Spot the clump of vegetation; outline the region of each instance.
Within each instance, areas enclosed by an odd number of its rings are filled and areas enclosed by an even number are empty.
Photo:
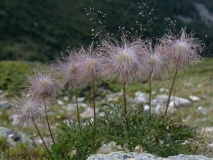
[[[101,40],[100,44],[96,47],[92,44],[86,49],[82,48],[73,49],[67,48],[68,56],[63,57],[52,65],[38,67],[33,70],[33,75],[29,76],[27,80],[28,84],[21,97],[13,100],[13,104],[11,116],[18,125],[25,126],[31,126],[31,124],[35,127],[43,143],[50,159],[84,159],[95,152],[104,144],[114,141],[117,145],[121,145],[124,151],[134,151],[137,146],[141,147],[145,151],[160,156],[165,157],[182,153],[187,154],[193,153],[193,144],[198,138],[194,128],[185,125],[179,120],[168,114],[168,109],[170,100],[179,71],[184,69],[200,60],[200,53],[203,49],[200,41],[191,34],[187,34],[184,28],[177,34],[170,32],[157,40],[155,45],[151,39],[142,39],[142,37],[136,35],[132,36],[127,32],[123,31],[120,40],[110,37]],[[48,116],[48,104],[54,100],[60,91],[67,88],[72,89],[75,95],[77,122],[67,121],[60,123],[58,127],[58,136],[55,138],[51,128]],[[120,107],[115,105],[109,111],[106,117],[101,118],[96,116],[96,97],[97,93],[95,85],[100,80],[115,82],[123,90],[123,105]],[[165,111],[162,115],[156,115],[151,112],[152,104],[152,85],[155,79],[167,78],[167,72],[174,71],[172,83],[170,89]],[[128,106],[127,101],[127,85],[136,82],[140,83],[144,81],[149,82],[149,111],[145,112],[143,106]],[[80,115],[78,103],[78,94],[76,91],[86,86],[90,86],[93,110],[93,118],[83,124]],[[47,145],[41,133],[39,124],[42,117],[46,121],[53,144],[50,146]],[[146,6],[143,2],[143,7]]]
[[[11,159],[11,160],[15,159],[19,160],[26,159],[45,159],[46,156],[47,158],[47,154],[46,152],[42,146],[35,146],[33,147],[29,145],[31,144],[25,143],[18,143],[14,146],[10,146],[7,142],[7,138],[5,137],[0,137],[0,151],[1,149],[0,155],[1,159]]]
[[[11,95],[15,93],[17,93],[21,90],[26,87],[26,83],[23,83],[24,77],[27,74],[29,74],[31,69],[32,69],[32,65],[28,63],[24,62],[3,61],[2,61],[0,63],[0,89],[5,90],[7,90]]]

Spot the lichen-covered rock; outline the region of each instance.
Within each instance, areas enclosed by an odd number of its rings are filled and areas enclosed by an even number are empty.
[[[91,156],[86,159],[89,160],[213,160],[213,158],[209,158],[201,155],[183,155],[181,154],[176,156],[172,156],[167,158],[158,157],[148,153],[140,153],[132,152],[128,153],[122,152],[113,152],[109,154],[96,154]]]
[[[19,142],[22,143],[28,143],[32,146],[35,146],[35,144],[33,140],[29,138],[26,134],[20,133],[14,130],[9,128],[3,127],[0,126],[0,137],[4,137],[8,139],[7,140],[8,145],[13,146],[17,143]]]

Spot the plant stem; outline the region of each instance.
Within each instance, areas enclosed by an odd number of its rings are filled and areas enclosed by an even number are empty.
[[[44,103],[45,111],[45,115],[48,126],[49,131],[53,142],[55,145],[55,143],[52,132],[51,130],[49,121],[47,113],[46,100],[44,96]]]
[[[212,111],[209,115],[208,120],[205,126],[203,131],[199,140],[198,145],[195,150],[195,153],[196,155],[199,148],[200,142],[201,144],[201,139],[202,139],[208,124],[210,123],[210,119],[212,114]]]
[[[75,98],[76,102],[77,112],[77,116],[79,127],[80,130],[80,124],[81,126],[80,120],[80,116],[78,104],[77,95],[75,87],[74,90]]]
[[[150,118],[151,116],[151,108],[152,94],[152,72],[150,75],[149,86],[150,90],[149,97],[149,108]]]
[[[199,148],[200,142],[201,144],[201,139],[202,139],[208,124],[209,124],[210,120],[208,120],[203,131],[199,140],[198,145],[195,150],[195,153],[196,155]]]
[[[36,124],[34,119],[32,119],[32,120],[37,131],[46,149],[52,160],[53,158],[48,148],[47,147],[46,143],[45,143],[43,138],[39,130],[37,125]]]
[[[95,99],[94,87],[94,83],[95,81],[93,78],[92,83],[92,90],[93,102],[94,116],[94,134],[96,131],[96,112]]]
[[[168,108],[171,96],[175,82],[177,75],[178,71],[177,67],[175,73],[174,77],[171,88],[170,89],[168,100],[166,106],[165,117],[167,114]]]
[[[126,122],[126,128],[128,132],[129,129],[128,120],[127,115],[127,111],[126,98],[126,87],[124,83],[123,88],[123,92],[124,106],[124,111]]]

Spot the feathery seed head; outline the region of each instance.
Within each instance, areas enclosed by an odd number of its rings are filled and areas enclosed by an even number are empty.
[[[148,59],[147,62],[148,60],[149,69],[146,74],[146,78],[150,78],[151,75],[151,78],[156,77],[158,77],[163,78],[165,75],[167,71],[166,69],[165,60],[165,56],[166,55],[162,54],[162,47],[158,44],[154,46],[154,50],[150,49],[150,51],[148,55]]]
[[[117,83],[120,84],[128,84],[134,81],[134,77],[135,79],[141,72],[145,67],[144,67],[146,63],[145,61],[146,57],[146,52],[144,47],[143,46],[143,42],[139,39],[135,39],[132,41],[128,41],[124,34],[121,38],[121,43],[120,43],[113,39],[104,40],[102,43],[102,52],[105,53],[102,58],[102,69],[101,73],[106,79],[110,80],[117,79]]]
[[[48,98],[55,98],[58,91],[59,92],[61,88],[61,85],[57,79],[58,74],[55,72],[51,66],[38,66],[33,70],[33,74],[32,76],[28,76],[27,81],[28,79],[29,84],[28,88],[27,88],[30,94],[36,97],[41,99]]]
[[[83,52],[84,53],[80,63],[80,67],[79,72],[80,74],[79,79],[80,79],[86,84],[91,81],[97,79],[97,77],[99,73],[101,65],[101,59],[100,55],[98,55],[98,50],[93,48],[93,42],[88,48],[86,51],[84,49]]]
[[[84,84],[84,83],[80,78],[81,74],[80,71],[82,60],[84,59],[83,50],[81,49],[75,50],[77,49],[72,49],[74,50],[69,50],[69,56],[67,57],[63,57],[62,59],[58,59],[57,62],[57,64],[55,66],[56,70],[61,74],[63,78],[62,82],[64,86],[66,86],[75,88],[79,86],[83,86]]]
[[[30,126],[30,125],[33,119],[36,122],[38,122],[45,117],[44,116],[45,111],[43,107],[41,107],[41,105],[39,101],[31,97],[23,97],[22,99],[17,97],[13,99],[12,100],[11,116],[12,118],[14,123],[19,125],[22,126]]]
[[[193,38],[193,34],[189,34],[188,36],[183,28],[178,36],[176,36],[171,33],[169,35],[165,35],[160,41],[165,48],[166,48],[166,52],[169,60],[170,61],[170,65],[172,68],[176,68],[183,69],[189,64],[193,64],[195,62],[200,59],[200,57],[198,53],[200,53],[203,49],[199,40],[195,38]]]

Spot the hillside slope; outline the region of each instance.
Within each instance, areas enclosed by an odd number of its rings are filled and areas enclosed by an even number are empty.
[[[83,46],[85,47],[91,43],[92,39],[93,28],[97,34],[99,28],[105,27],[104,33],[117,34],[119,26],[131,30],[133,27],[135,31],[140,29],[136,24],[137,21],[142,24],[147,23],[148,19],[138,14],[141,10],[138,6],[138,1],[136,0],[81,0],[24,0],[20,1],[14,0],[0,0],[0,60],[10,59],[11,60],[29,60],[34,61],[36,60],[45,62],[51,60],[68,46]],[[164,33],[168,24],[165,20],[165,17],[169,17],[174,20],[177,19],[176,27],[178,31],[182,27],[187,27],[187,31],[192,31],[196,33],[196,36],[203,40],[205,39],[207,45],[213,41],[212,32],[213,34],[213,21],[211,18],[213,11],[213,1],[207,0],[186,0],[182,1],[178,0],[173,1],[167,0],[145,0],[150,9],[154,9],[152,15],[149,16],[153,18],[157,17],[153,26],[151,26],[151,32],[152,36],[159,37]],[[96,11],[102,11],[97,14],[89,15],[85,11],[85,7],[88,11],[90,5],[93,14],[98,12]],[[145,36],[149,36],[149,31],[142,32]],[[92,17],[94,21],[89,21]],[[210,37],[205,38],[205,34]],[[96,18],[97,23],[94,23]],[[100,20],[101,24],[97,22]]]

